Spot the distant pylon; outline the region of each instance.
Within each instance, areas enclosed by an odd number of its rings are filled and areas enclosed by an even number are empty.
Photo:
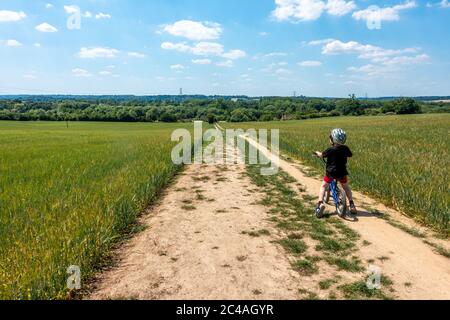
[[[183,94],[183,90],[184,89],[180,88],[179,93],[180,96],[184,95]]]

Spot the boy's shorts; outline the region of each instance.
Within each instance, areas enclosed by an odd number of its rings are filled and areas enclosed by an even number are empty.
[[[345,176],[336,180],[342,184],[347,184],[348,182],[348,176]],[[334,178],[327,176],[324,177],[324,182],[329,183],[327,184],[331,184],[333,182]]]

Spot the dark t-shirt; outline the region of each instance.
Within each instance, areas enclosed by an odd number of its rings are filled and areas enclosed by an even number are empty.
[[[327,176],[337,179],[343,178],[349,174],[347,170],[347,159],[353,156],[352,152],[347,146],[343,145],[337,145],[330,148],[323,152],[323,157],[327,159],[327,164],[326,168]]]

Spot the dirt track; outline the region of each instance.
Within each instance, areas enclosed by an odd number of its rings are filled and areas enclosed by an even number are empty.
[[[281,246],[276,243],[280,232],[268,218],[268,208],[259,204],[264,190],[259,190],[245,174],[245,166],[200,166],[190,165],[172,187],[168,189],[159,204],[149,210],[141,222],[148,228],[117,251],[117,265],[100,276],[90,299],[300,299],[298,288],[315,289],[318,282],[325,279],[326,275],[307,277],[301,276],[291,268],[291,259]],[[358,222],[346,222],[348,226],[357,231],[371,246],[360,246],[358,254],[363,261],[383,256],[382,271],[393,280],[396,299],[450,299],[450,260],[436,253],[420,239],[410,235],[371,214],[369,209],[376,209],[409,226],[419,227],[399,213],[384,206],[359,193],[355,193],[356,203],[361,204]],[[304,186],[306,194],[315,196],[320,184],[318,179],[304,176],[301,165],[280,160],[280,167]],[[250,237],[247,233],[265,231],[267,235],[259,237]],[[269,157],[274,157],[265,149],[258,146]],[[441,245],[448,247],[448,242],[440,241]]]
[[[359,207],[358,222],[347,222],[348,226],[357,231],[366,240],[370,242],[370,246],[360,248],[362,257],[368,259],[372,257],[386,257],[390,259],[382,265],[383,273],[394,279],[394,287],[400,299],[450,299],[450,260],[434,252],[429,245],[425,244],[422,240],[407,233],[389,224],[385,221],[375,216],[370,212],[375,209],[411,227],[418,229],[423,229],[397,211],[390,209],[368,197],[354,191],[354,198]],[[254,140],[247,140],[257,147],[268,157],[279,162],[279,167],[307,188],[305,192],[312,196],[316,196],[321,184],[320,180],[306,176],[302,171],[306,168],[299,164],[295,165],[272,155],[267,149],[259,145]],[[433,240],[449,248],[448,242]],[[411,286],[405,286],[404,283],[411,283]],[[328,211],[334,210],[329,206]]]

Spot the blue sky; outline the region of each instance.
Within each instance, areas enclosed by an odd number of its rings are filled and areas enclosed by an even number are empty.
[[[450,42],[447,37],[450,26],[450,3],[445,0],[416,1],[408,0],[377,1],[363,0],[153,0],[89,0],[71,1],[49,0],[1,0],[0,8],[0,94],[177,94],[180,87],[188,94],[292,95],[295,90],[299,95],[344,97],[351,93],[361,96],[387,96],[450,95]]]

